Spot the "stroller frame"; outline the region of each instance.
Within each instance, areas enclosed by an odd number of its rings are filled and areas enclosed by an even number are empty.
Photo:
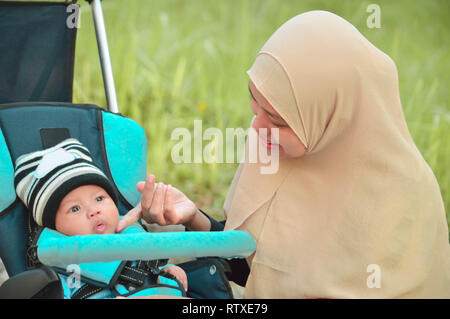
[[[108,110],[115,113],[119,112],[115,87],[112,68],[108,45],[108,44],[103,15],[103,13],[100,0],[87,0],[90,4],[95,27],[97,41],[103,77]]]

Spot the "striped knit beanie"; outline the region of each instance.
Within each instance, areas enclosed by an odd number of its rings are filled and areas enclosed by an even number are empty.
[[[32,214],[34,219],[38,225],[50,228],[55,230],[55,219],[56,213],[63,198],[70,192],[76,188],[85,185],[96,185],[101,187],[109,194],[117,205],[117,195],[115,189],[110,181],[106,176],[93,162],[89,150],[76,139],[70,138],[50,148],[23,155],[16,160],[14,185],[18,196]]]

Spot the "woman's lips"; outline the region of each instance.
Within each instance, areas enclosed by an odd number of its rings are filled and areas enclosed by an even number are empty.
[[[276,147],[279,147],[279,144],[271,143],[267,142],[260,136],[259,135],[259,140],[260,140],[262,144],[268,148],[272,149]]]

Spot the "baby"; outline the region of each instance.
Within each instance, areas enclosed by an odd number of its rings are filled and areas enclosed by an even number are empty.
[[[16,192],[27,207],[38,225],[54,229],[67,236],[96,234],[114,234],[119,220],[119,213],[117,205],[118,197],[115,189],[110,181],[102,171],[94,164],[87,148],[75,139],[68,139],[51,148],[24,155],[18,158],[16,162],[15,181]],[[187,276],[183,269],[177,266],[170,265],[162,268],[162,270],[175,276],[187,291]]]

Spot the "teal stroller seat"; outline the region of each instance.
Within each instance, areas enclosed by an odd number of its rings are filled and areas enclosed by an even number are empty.
[[[68,138],[76,138],[88,148],[95,163],[115,185],[119,199],[118,206],[119,212],[122,216],[139,203],[141,196],[136,188],[136,183],[145,179],[147,162],[147,141],[144,130],[134,121],[123,116],[114,110],[116,106],[114,88],[108,85],[113,80],[106,75],[113,73],[105,71],[110,64],[101,47],[107,46],[99,35],[100,54],[109,110],[90,104],[72,104],[72,87],[76,28],[67,28],[67,18],[72,12],[67,8],[75,3],[40,3],[8,2],[0,1],[0,33],[5,34],[16,34],[0,39],[0,104],[0,195],[0,256],[10,277],[0,288],[0,298],[23,298],[27,297],[62,298],[61,275],[68,275],[67,269],[62,269],[59,265],[99,263],[116,263],[103,280],[87,278],[91,293],[100,288],[110,288],[117,284],[117,280],[130,274],[129,258],[144,259],[150,264],[164,264],[170,257],[193,257],[198,259],[180,265],[187,273],[189,285],[187,296],[198,298],[233,298],[227,276],[230,270],[225,258],[244,258],[254,251],[254,241],[247,233],[219,232],[204,233],[188,232],[184,235],[164,233],[166,243],[187,242],[179,250],[163,245],[157,246],[161,249],[152,253],[141,250],[119,261],[120,254],[111,249],[107,260],[101,260],[100,254],[95,255],[95,246],[82,249],[67,247],[78,247],[83,238],[64,238],[65,242],[53,236],[36,241],[36,225],[25,207],[16,195],[14,185],[14,164],[18,156],[53,146]],[[91,1],[95,21],[102,20],[99,1]],[[41,41],[26,41],[38,27]],[[27,56],[31,56],[38,63],[25,68]],[[127,249],[125,242],[115,238],[122,253]],[[35,23],[39,26],[23,27],[24,21]],[[195,250],[186,250],[191,242]],[[138,243],[140,239],[136,236],[131,243]],[[145,240],[152,240],[151,236],[142,235]],[[29,291],[22,291],[25,285]]]

